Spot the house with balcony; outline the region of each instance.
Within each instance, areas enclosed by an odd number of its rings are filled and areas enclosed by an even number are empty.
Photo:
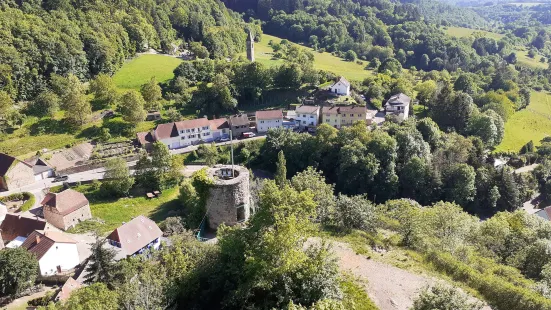
[[[385,113],[390,114],[397,116],[400,121],[406,120],[409,116],[409,112],[412,99],[410,97],[402,93],[395,95],[391,96],[385,105]]]

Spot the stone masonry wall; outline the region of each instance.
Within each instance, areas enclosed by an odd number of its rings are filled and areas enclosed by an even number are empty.
[[[232,226],[240,223],[237,217],[237,207],[244,205],[244,220],[246,221],[250,216],[250,199],[249,174],[247,169],[236,165],[234,168],[239,174],[236,178],[229,180],[216,179],[215,172],[221,168],[212,168],[208,170],[209,177],[216,180],[209,190],[210,194],[206,204],[206,208],[208,212],[209,227],[216,230],[220,224],[224,223],[229,226]],[[226,169],[228,166],[224,166]]]
[[[71,213],[64,216],[56,212],[56,209],[49,207],[44,207],[44,217],[47,222],[60,229],[65,230],[76,225],[81,221],[87,220],[91,218],[91,211],[89,205],[86,205]]]

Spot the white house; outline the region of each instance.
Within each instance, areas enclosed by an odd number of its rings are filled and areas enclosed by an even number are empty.
[[[315,127],[318,125],[320,116],[320,110],[321,110],[319,106],[314,106],[300,105],[296,110],[296,119],[298,122],[300,128]]]
[[[400,94],[394,95],[389,99],[385,105],[385,110],[387,114],[392,114],[397,116],[401,120],[406,120],[409,116],[409,111],[411,102],[411,98],[401,92]]]
[[[282,110],[270,110],[266,111],[256,111],[256,117],[257,133],[263,133],[267,132],[271,128],[283,128],[283,115]]]
[[[209,120],[210,128],[212,135],[212,140],[218,140],[222,138],[226,138],[229,137],[230,129],[231,131],[230,126],[228,121],[225,117],[220,119]]]
[[[329,91],[332,93],[339,95],[345,96],[349,96],[350,94],[350,86],[351,88],[350,82],[345,79],[345,78],[341,76],[337,81],[329,87]]]
[[[160,246],[160,239],[163,234],[162,232],[155,222],[150,219],[140,215],[137,217],[117,228],[107,237],[109,244],[117,248],[118,252],[117,258],[122,258],[143,253],[149,249],[158,249]]]
[[[21,246],[35,255],[38,260],[40,273],[43,276],[49,276],[64,272],[69,271],[79,265],[79,258],[77,246],[77,242],[64,233],[51,231],[34,231],[25,241]]]

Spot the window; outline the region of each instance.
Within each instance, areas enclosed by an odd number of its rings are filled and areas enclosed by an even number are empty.
[[[304,115],[303,113],[303,117],[306,117],[305,113]]]
[[[182,135],[181,140],[185,140],[186,138],[187,137],[183,136]]]
[[[330,117],[330,114],[326,114],[326,117]]]
[[[261,121],[259,122],[263,124],[264,122],[265,121]]]
[[[208,126],[204,126],[203,129],[203,130],[207,130],[208,128]]]
[[[202,134],[203,136],[207,136],[211,135],[207,132],[208,133],[204,133]]]
[[[195,128],[194,128],[190,130],[192,131],[190,132],[195,132]]]
[[[310,118],[314,118],[314,116],[312,115],[310,115]]]
[[[186,132],[189,133],[190,131],[190,129],[187,129]]]
[[[279,123],[279,120],[275,121],[278,123]]]
[[[306,124],[306,121],[301,122],[304,124]]]

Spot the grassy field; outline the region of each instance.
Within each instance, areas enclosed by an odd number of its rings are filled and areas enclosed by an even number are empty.
[[[532,92],[530,105],[525,109],[514,114],[508,121],[505,126],[505,136],[503,141],[496,149],[496,151],[519,151],[521,147],[531,140],[537,145],[540,145],[539,141],[545,137],[551,135],[551,95],[540,92]]]
[[[173,78],[173,71],[182,61],[181,59],[163,55],[141,55],[125,63],[121,69],[115,74],[113,78],[116,85],[121,91],[134,89],[137,90],[144,84],[149,81],[152,77],[156,77],[157,81],[163,82]]]
[[[317,69],[332,72],[338,75],[342,75],[351,80],[362,80],[371,75],[371,71],[363,69],[368,64],[364,61],[364,65],[360,65],[354,62],[349,62],[325,52],[321,53],[313,51],[315,58],[314,67]],[[268,44],[271,39],[274,42],[280,42],[281,38],[263,34],[261,42],[255,43],[255,60],[268,66],[275,66],[283,63],[283,60],[279,59],[272,59],[272,49]],[[308,49],[312,50],[307,47],[302,47]]]
[[[547,69],[549,65],[548,64],[547,62],[543,63],[539,62],[542,56],[541,55],[537,55],[533,58],[528,57],[528,51],[518,49],[516,53],[517,55],[517,62],[522,65],[533,68]]]
[[[475,32],[479,32],[483,33],[486,37],[493,38],[497,40],[498,40],[504,37],[504,35],[496,33],[480,30],[476,30],[468,28],[460,27],[448,27],[445,31],[448,35],[456,37],[466,37],[470,36]]]
[[[160,198],[148,199],[143,195],[132,198],[125,198],[109,200],[95,198],[94,192],[91,189],[90,185],[84,185],[77,188],[77,190],[83,192],[90,201],[91,212],[93,217],[103,220],[105,223],[101,224],[93,221],[87,221],[80,224],[70,232],[79,233],[97,230],[103,233],[108,233],[116,228],[126,222],[139,215],[143,215],[150,218],[158,223],[164,220],[168,215],[170,211],[177,210],[179,206],[178,196],[179,192],[177,188],[170,189],[163,192]]]

